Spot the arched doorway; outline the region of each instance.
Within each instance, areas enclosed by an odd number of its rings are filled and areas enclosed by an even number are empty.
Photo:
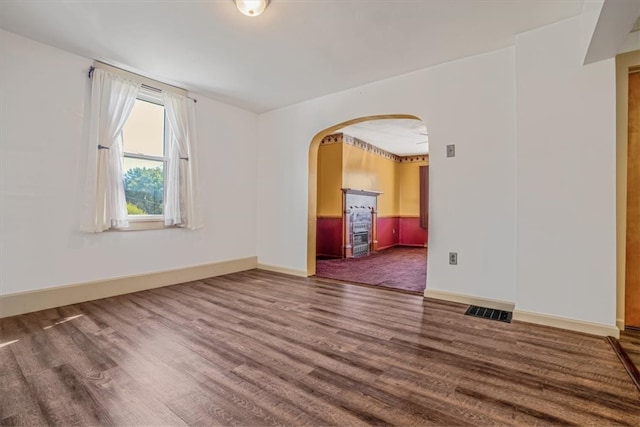
[[[368,245],[374,255],[379,255],[381,249],[387,255],[402,247],[417,246],[421,247],[423,275],[420,292],[424,290],[426,270],[427,213],[428,185],[421,185],[424,191],[418,191],[420,169],[426,183],[428,178],[428,145],[426,127],[421,119],[413,115],[403,114],[394,114],[362,117],[344,122],[321,131],[312,139],[309,150],[309,176],[307,274],[314,275],[317,271],[316,255],[326,255],[327,221],[331,220],[332,258],[350,258],[362,255],[362,251],[355,250],[351,224],[348,218],[353,216],[345,201],[363,198],[380,207],[363,209],[366,217],[367,209],[371,209],[374,218],[370,224]],[[331,180],[330,197],[327,199],[326,178],[328,172],[334,174]],[[334,152],[337,160],[331,158],[331,171],[327,172],[327,155]],[[320,273],[327,264],[320,260]],[[410,196],[400,197],[401,189]],[[414,276],[414,281],[421,281]]]

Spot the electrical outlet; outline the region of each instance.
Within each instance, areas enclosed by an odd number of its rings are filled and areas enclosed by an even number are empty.
[[[446,146],[447,153],[447,157],[455,157],[455,144],[451,144]]]
[[[457,252],[450,252],[449,255],[449,264],[452,265],[457,265],[458,256]]]

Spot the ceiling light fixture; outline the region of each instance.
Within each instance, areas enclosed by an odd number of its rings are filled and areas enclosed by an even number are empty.
[[[257,16],[263,13],[269,4],[271,0],[233,0],[236,6],[240,12],[247,16]]]

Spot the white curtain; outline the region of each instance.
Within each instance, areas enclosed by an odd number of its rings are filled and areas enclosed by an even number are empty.
[[[195,109],[193,101],[182,95],[164,91],[163,94],[168,127],[166,141],[166,149],[167,165],[165,173],[166,192],[164,209],[165,225],[175,225],[194,230],[204,227],[200,206],[196,157]]]
[[[122,129],[133,108],[141,83],[132,82],[110,72],[96,68],[93,72],[92,83],[90,120],[88,141],[89,151],[86,196],[86,215],[82,229],[89,232],[101,232],[112,227],[128,227],[127,211],[123,179],[123,162]]]

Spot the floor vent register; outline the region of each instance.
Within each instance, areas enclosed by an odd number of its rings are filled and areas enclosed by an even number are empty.
[[[511,323],[512,317],[512,312],[477,306],[471,305],[464,314],[467,315],[477,317],[509,323]]]

